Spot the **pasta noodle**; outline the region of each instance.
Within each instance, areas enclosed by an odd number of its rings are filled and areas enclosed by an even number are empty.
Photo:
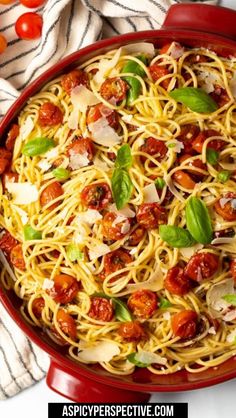
[[[235,340],[236,308],[222,298],[227,292],[212,301],[214,308],[210,306],[206,296],[211,289],[236,277],[236,267],[229,268],[235,257],[236,199],[236,108],[233,85],[236,68],[236,59],[223,58],[204,48],[189,49],[174,43],[157,51],[154,56],[130,53],[125,47],[90,59],[79,68],[80,81],[64,76],[51,81],[27,103],[18,118],[19,131],[16,135],[10,172],[17,174],[17,178],[8,177],[9,167],[2,177],[0,223],[3,229],[0,245],[14,271],[15,282],[3,264],[0,280],[7,289],[12,288],[22,300],[21,313],[31,325],[43,328],[55,342],[67,345],[70,356],[77,361],[88,363],[98,362],[108,371],[115,374],[131,374],[140,363],[132,354],[144,354],[142,364],[155,374],[168,374],[183,369],[195,373],[220,364],[236,354]],[[213,232],[212,240],[204,245],[194,240],[187,248],[172,245],[160,236],[159,225],[164,224],[181,227],[186,233],[186,208],[191,197],[200,198],[210,216]],[[212,112],[196,112],[171,96],[171,92],[180,87],[201,89],[218,104]],[[129,176],[119,190],[127,192],[129,181],[133,188],[122,209],[117,210],[114,194],[114,169],[118,175]],[[118,150],[127,143],[133,159],[131,163],[118,162]],[[192,311],[195,316],[175,327],[173,317],[184,311]],[[34,154],[30,151],[24,152],[25,147],[38,138],[40,148],[45,143],[49,148]],[[123,328],[128,322],[136,324],[141,335],[126,336]],[[3,242],[6,231],[14,238],[13,254]],[[191,259],[204,253],[207,261],[198,258],[194,273]],[[135,88],[140,90],[131,104],[127,104],[126,96],[135,93]],[[73,146],[88,137],[87,148]],[[70,297],[74,283],[69,283],[68,275],[76,281],[75,293]],[[218,262],[213,272],[207,256]],[[200,144],[193,142],[202,133],[207,133]],[[136,67],[136,73],[126,70],[128,62]],[[101,299],[102,307],[93,305],[93,298]],[[95,184],[96,190],[87,194],[83,191]],[[162,212],[149,213],[154,207],[163,208]],[[171,271],[172,290],[166,283]],[[176,290],[175,286],[187,286],[187,291]],[[42,108],[47,103],[54,104],[54,109]],[[147,353],[156,355],[149,362]],[[105,352],[99,353],[99,343]],[[146,206],[148,211],[138,212]],[[59,192],[55,193],[55,181]],[[112,78],[113,84],[105,83]]]

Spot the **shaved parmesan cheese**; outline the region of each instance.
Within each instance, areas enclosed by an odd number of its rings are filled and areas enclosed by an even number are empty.
[[[163,314],[163,318],[166,320],[169,320],[171,317],[170,312],[166,312]]]
[[[137,360],[139,362],[146,364],[152,364],[156,363],[157,364],[166,365],[167,363],[167,359],[155,353],[150,352],[146,351],[139,351],[135,356],[135,360]]]
[[[224,312],[229,308],[230,304],[228,303],[223,299],[222,299],[225,295],[230,294],[234,294],[234,280],[230,278],[219,283],[213,284],[206,294],[206,300],[212,315],[214,318],[221,317],[223,312]]]
[[[95,245],[89,251],[89,256],[90,260],[93,260],[98,258],[111,252],[111,250],[109,246],[101,242],[100,243],[93,244]]]
[[[158,291],[162,289],[163,289],[163,283],[164,279],[163,274],[160,268],[156,268],[158,269],[152,274],[148,280],[143,282],[132,284],[128,284],[126,287],[127,290],[131,292],[142,289],[146,289],[154,291]]]
[[[128,205],[119,210],[117,209],[115,204],[113,204],[108,206],[109,211],[127,218],[131,218],[135,217],[135,212],[130,209]]]
[[[84,222],[88,224],[88,225],[92,225],[97,222],[97,221],[102,219],[102,216],[97,210],[89,209],[85,212],[81,212],[81,213],[77,215],[75,222],[78,224],[79,224],[82,222]]]
[[[7,272],[14,282],[16,282],[16,280],[17,280],[15,275],[9,264],[9,263],[4,254],[1,249],[0,251],[0,260],[3,266]]]
[[[156,189],[155,183],[151,183],[143,188],[143,199],[144,203],[149,203],[160,202],[160,199],[158,193]]]
[[[135,247],[130,251],[130,255],[133,255],[137,253],[138,251],[137,247]]]
[[[82,112],[86,112],[88,106],[92,106],[97,104],[101,101],[95,96],[96,95],[83,85],[82,84],[73,88],[71,92],[71,101],[74,107],[78,111]]]
[[[167,54],[171,56],[173,59],[177,59],[181,57],[184,53],[184,47],[177,42],[172,42],[167,52]]]
[[[22,209],[19,207],[15,205],[12,205],[13,210],[18,213],[21,218],[22,224],[25,225],[26,225],[29,219],[27,212]]]
[[[205,93],[210,93],[214,91],[215,89],[215,84],[219,83],[219,79],[218,75],[205,70],[204,71],[200,71],[198,76],[199,80],[203,82],[203,84],[201,84],[201,88],[207,92]]]
[[[126,220],[126,218],[122,215],[117,215],[112,224],[112,227],[114,227],[118,224]]]
[[[234,329],[231,333],[227,335],[227,339],[226,337],[227,342],[231,343],[235,342],[236,336],[236,329]]]
[[[181,141],[175,140],[170,140],[166,142],[167,147],[174,151],[174,152],[179,153],[180,153],[183,148],[184,150],[184,145]]]
[[[24,183],[12,183],[8,182],[10,183],[6,183],[6,188],[8,192],[12,194],[13,198],[15,204],[22,205],[26,205],[34,202],[38,200],[39,196],[39,194],[38,190],[35,185],[26,182]]]
[[[236,244],[236,237],[218,237],[220,238],[216,238],[211,241],[212,246],[213,245],[222,244]]]
[[[208,329],[208,334],[215,335],[216,335],[216,331],[214,327],[213,326]]]
[[[190,259],[197,251],[201,250],[204,246],[202,244],[198,243],[197,244],[191,247],[181,248],[180,247],[179,251],[182,255],[184,257],[187,259]]]
[[[183,196],[179,193],[174,185],[170,176],[169,175],[164,178],[164,179],[168,187],[171,192],[176,198],[182,202],[185,202],[185,200]]]
[[[114,55],[112,59],[101,59],[99,63],[98,64],[98,70],[94,76],[94,78],[93,79],[96,84],[102,84],[105,79],[117,64],[121,54],[121,48],[119,48]]]
[[[122,48],[124,48],[126,53],[131,54],[146,54],[152,57],[155,55],[155,48],[153,44],[151,43],[143,42],[139,42],[141,43],[136,43],[127,45]]]
[[[98,158],[100,157],[95,156],[95,159],[94,157],[93,162],[94,166],[95,166],[105,172],[108,171],[109,171],[110,168],[109,167],[106,162],[104,162],[100,159]]]
[[[86,228],[84,228],[82,224],[81,226],[80,224],[79,231],[75,231],[73,237],[72,236],[72,241],[76,244],[81,244],[83,243],[86,236],[88,235],[87,232]]]
[[[123,234],[127,234],[130,230],[130,224],[128,220],[127,219],[123,225],[122,225],[121,229],[121,233]]]
[[[24,140],[27,138],[34,128],[34,123],[31,117],[32,116],[28,116],[25,120],[23,124],[22,124],[20,128],[20,132],[19,134],[21,139]]]
[[[222,319],[227,322],[228,322],[232,321],[236,319],[236,309],[232,309],[234,310],[231,310],[224,315]]]
[[[126,114],[121,117],[121,118],[124,122],[129,123],[131,123],[133,119],[133,115],[131,114]]]
[[[230,201],[231,201],[231,198],[226,198],[224,197],[219,200],[219,205],[220,203],[221,208],[224,208],[226,204]]]
[[[120,351],[118,344],[112,341],[99,341],[101,342],[96,343],[96,345],[88,347],[79,352],[77,356],[79,360],[83,361],[84,362],[109,362],[114,356],[119,355]]]
[[[78,128],[78,121],[79,119],[78,110],[75,106],[71,112],[68,118],[68,125],[69,129],[74,130]]]
[[[73,148],[70,152],[69,165],[72,170],[76,170],[78,169],[89,165],[90,161],[88,158],[88,152],[84,152],[83,154],[79,154],[73,151]]]
[[[45,172],[48,171],[51,167],[52,166],[48,161],[47,159],[43,159],[37,163],[37,166],[43,171],[41,172]]]
[[[103,116],[93,123],[88,124],[88,128],[92,135],[95,142],[101,145],[108,147],[110,147],[120,143],[121,142],[121,138],[117,135],[116,131],[110,126],[106,117]]]
[[[45,278],[42,286],[43,291],[44,290],[49,290],[53,288],[54,286],[54,281],[46,278],[46,280]]]
[[[52,159],[53,159],[59,156],[59,148],[57,147],[55,147],[53,148],[44,154],[44,157],[49,160]]]

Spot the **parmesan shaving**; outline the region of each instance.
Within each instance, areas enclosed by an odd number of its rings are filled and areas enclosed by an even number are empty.
[[[180,247],[179,251],[182,255],[184,257],[187,259],[190,259],[197,251],[201,250],[204,246],[202,244],[198,243],[197,244],[191,247],[181,248]]]
[[[99,63],[98,64],[98,70],[94,76],[93,80],[94,80],[95,83],[100,85],[101,84],[105,81],[105,78],[109,76],[109,74],[117,64],[119,60],[121,53],[121,48],[119,48],[114,55],[112,59],[101,59]]]
[[[214,318],[221,317],[223,312],[224,312],[229,308],[230,304],[229,304],[223,299],[222,299],[225,295],[230,294],[234,294],[234,280],[230,278],[218,283],[212,285],[212,287],[207,291],[206,296],[206,300],[210,310],[213,317]]]
[[[121,233],[123,234],[127,234],[130,230],[130,224],[128,220],[127,219],[123,225],[122,225],[121,229]]]
[[[155,48],[153,44],[151,43],[144,42],[140,42],[140,43],[129,44],[129,45],[124,46],[125,52],[129,54],[146,54],[152,57],[155,55]]]
[[[177,42],[172,42],[167,52],[167,54],[171,56],[173,59],[177,59],[181,57],[184,53],[184,47]]]
[[[0,260],[3,266],[7,272],[14,282],[18,281],[17,280],[15,275],[9,264],[9,263],[4,254],[1,249],[0,252]]]
[[[140,362],[146,364],[157,364],[166,365],[167,363],[167,359],[155,353],[150,352],[146,351],[140,351],[135,355],[135,359]]]
[[[69,166],[72,170],[76,170],[87,166],[89,165],[90,161],[88,158],[88,152],[84,152],[83,154],[79,154],[73,151],[73,150],[74,149],[70,150]]]
[[[208,334],[215,335],[216,335],[216,331],[214,327],[213,326],[208,329]]]
[[[88,107],[88,106],[92,106],[97,104],[101,101],[95,96],[96,95],[83,85],[82,84],[73,88],[71,92],[71,101],[74,107],[74,109],[78,109],[76,110],[85,113]]]
[[[21,219],[23,225],[26,225],[29,219],[27,212],[22,209],[19,207],[15,205],[12,205],[13,210],[18,213]]]
[[[77,216],[75,220],[76,223],[79,224],[82,222],[84,222],[88,224],[88,225],[92,225],[97,222],[97,221],[102,219],[102,215],[96,210],[92,209],[88,209],[86,212],[82,212],[79,214]]]
[[[78,352],[77,356],[80,361],[85,362],[107,362],[111,361],[113,357],[120,354],[120,349],[117,343],[112,341],[101,341],[92,346],[88,347]],[[79,347],[80,349],[80,344]]]
[[[119,210],[117,209],[115,204],[113,204],[108,206],[109,211],[127,218],[131,218],[135,217],[135,212],[131,210],[129,206],[127,205],[121,209]]]
[[[53,288],[54,286],[54,281],[46,278],[46,280],[45,278],[42,286],[43,291],[44,290],[49,290]]]
[[[143,199],[144,203],[151,203],[160,202],[160,199],[154,183],[151,183],[143,188]]]
[[[8,192],[12,194],[14,203],[20,205],[26,205],[37,201],[39,197],[39,193],[37,188],[36,187],[36,186],[26,182],[24,183],[14,183],[8,182],[10,183],[6,183],[6,188]]]
[[[236,309],[232,309],[234,310],[231,310],[224,315],[222,319],[227,322],[230,322],[236,319]]]
[[[101,242],[100,243],[93,244],[95,245],[89,251],[89,256],[90,260],[93,260],[98,258],[111,252],[111,250],[109,246]]]
[[[37,167],[39,167],[40,168],[42,172],[47,172],[51,167],[52,166],[47,159],[43,159],[41,160],[37,163]]]
[[[101,145],[108,147],[114,146],[115,145],[121,143],[122,138],[119,137],[116,132],[109,124],[106,118],[106,117],[103,116],[93,123],[88,124],[88,128],[92,135],[95,142]]]
[[[211,241],[212,246],[213,245],[222,244],[236,244],[236,237],[218,237],[220,238],[216,238]]]
[[[95,166],[105,172],[109,171],[110,168],[109,167],[106,162],[102,161],[98,156],[95,156],[94,160],[93,158],[93,162],[94,166]]]
[[[25,120],[23,124],[21,125],[19,134],[21,139],[24,141],[30,134],[34,128],[34,122],[31,116],[28,116]]]
[[[170,140],[166,142],[167,147],[168,147],[172,150],[177,153],[180,153],[183,148],[184,150],[184,145],[181,141],[175,140]]]

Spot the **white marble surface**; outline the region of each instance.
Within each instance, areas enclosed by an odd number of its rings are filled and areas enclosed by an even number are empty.
[[[236,417],[236,379],[213,387],[190,392],[167,394],[156,394],[151,397],[151,402],[188,402],[189,406],[189,418],[197,418],[202,417],[213,418],[232,417]],[[41,382],[19,394],[13,398],[0,402],[0,418],[4,417],[37,418],[47,418],[47,414],[48,402],[62,402],[67,400],[48,389],[44,379]],[[222,0],[221,5],[232,8],[236,10],[236,0]]]

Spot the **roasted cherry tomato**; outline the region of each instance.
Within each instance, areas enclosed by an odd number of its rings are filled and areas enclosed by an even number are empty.
[[[29,12],[23,14],[19,16],[15,24],[15,31],[19,38],[26,40],[32,40],[41,37],[43,21],[42,17],[38,14],[33,12]]]
[[[167,216],[165,208],[161,207],[158,203],[144,203],[139,206],[138,211],[136,216],[137,218],[137,222],[142,226],[147,229],[151,229],[158,228],[159,225],[164,224],[167,222]]]
[[[122,338],[124,341],[129,342],[138,342],[142,340],[146,340],[147,338],[147,334],[143,326],[138,322],[125,322],[120,325],[118,329],[118,333]]]
[[[113,251],[109,253],[104,256],[104,273],[105,277],[113,273],[125,268],[128,264],[132,262],[132,258],[128,251],[121,248],[118,249]],[[114,279],[117,279],[127,273],[122,273],[118,275],[116,275]]]
[[[82,191],[81,194],[81,200],[82,204],[91,209],[100,210],[101,210],[107,207],[110,202],[112,202],[112,193],[110,188],[108,184],[106,183],[97,183],[85,187]]]
[[[18,241],[6,230],[4,230],[0,240],[0,248],[4,253],[7,257],[9,256],[11,251],[18,243]]]
[[[73,277],[65,274],[61,274],[54,277],[54,287],[47,292],[55,301],[55,302],[63,304],[70,303],[74,299],[77,294],[79,290],[79,285],[78,281]]]
[[[6,170],[10,163],[12,156],[11,152],[6,149],[7,148],[0,147],[0,174],[1,174]]]
[[[191,176],[186,172],[183,170],[177,170],[173,175],[172,177],[174,181],[183,187],[183,188],[193,190],[196,184],[196,182],[192,180]]]
[[[70,160],[70,165],[72,169],[76,169],[77,164],[79,169],[82,166],[77,163],[76,165],[76,156],[85,154],[88,160],[91,161],[93,160],[94,152],[95,152],[92,140],[88,138],[84,138],[80,137],[73,140],[71,144],[68,146],[67,150],[67,154]]]
[[[69,314],[63,309],[59,309],[57,313],[57,320],[59,325],[61,329],[67,336],[73,340],[76,340],[77,334],[76,327],[76,323],[73,317]]]
[[[126,94],[128,89],[129,89],[129,85],[123,80],[119,77],[115,77],[113,78],[109,78],[104,81],[101,86],[100,91],[101,96],[106,100],[109,101],[114,104],[113,101],[117,103],[121,101],[126,98]]]
[[[43,308],[45,307],[45,301],[43,297],[38,297],[40,298],[35,298],[32,303],[32,309],[33,313],[37,319],[40,319],[42,315]]]
[[[11,182],[13,183],[18,182],[19,177],[18,173],[10,172],[5,172],[4,174],[3,172],[2,179],[3,190],[5,193],[6,189],[6,183],[11,183]]]
[[[191,155],[195,152],[194,151],[192,147],[192,144],[194,140],[198,135],[200,131],[199,127],[195,125],[189,124],[181,126],[181,130],[179,135],[176,139],[184,144],[184,152]]]
[[[0,35],[0,54],[4,52],[7,47],[7,42],[5,37],[1,34]]]
[[[20,0],[20,3],[24,6],[28,8],[35,8],[40,6],[44,4],[46,0]]]
[[[220,86],[216,85],[215,88],[214,92],[210,93],[210,95],[215,102],[217,103],[219,107],[222,107],[228,103],[230,99],[225,89]]]
[[[44,102],[39,109],[38,120],[39,125],[43,127],[48,126],[54,126],[62,123],[63,119],[63,114],[60,108],[52,103],[50,102]]]
[[[194,337],[196,335],[197,331],[198,320],[198,316],[196,312],[191,310],[184,310],[172,316],[171,324],[174,336],[176,337],[180,337],[182,339],[190,339]]]
[[[88,315],[92,318],[100,321],[109,322],[111,321],[114,315],[114,309],[111,300],[105,299],[107,298],[97,297],[92,297],[91,300],[91,304],[90,309],[88,313]]]
[[[186,266],[184,270],[184,273],[190,278],[199,282],[203,279],[205,279],[209,278],[215,274],[219,267],[219,258],[217,255],[210,253],[207,252],[203,253],[198,253],[192,256]]]
[[[127,235],[130,229],[130,223],[129,219],[125,219],[120,222],[115,223],[118,218],[118,214],[117,216],[116,214],[111,212],[107,212],[102,221],[102,228],[104,237],[109,240],[118,240],[124,238],[125,235]]]
[[[63,75],[62,79],[61,80],[61,85],[68,95],[70,95],[72,90],[77,86],[79,85],[83,85],[88,88],[89,88],[89,78],[87,73],[82,70],[78,69],[74,69],[76,70],[73,70],[67,74]]]
[[[210,129],[200,132],[198,135],[194,140],[192,144],[192,147],[196,152],[201,153],[202,151],[203,145],[206,140],[207,139],[213,136],[218,136],[222,135],[218,132],[214,130]],[[219,139],[217,140],[212,140],[208,143],[207,148],[211,148],[215,150],[215,151],[219,151],[223,149],[226,144],[225,141]]]
[[[230,263],[230,273],[232,276],[235,282],[236,282],[236,259],[233,259]]]
[[[56,181],[46,187],[42,192],[40,196],[40,202],[41,206],[43,206],[47,205],[52,201],[59,197],[60,196],[64,193],[63,189],[60,183]],[[61,202],[56,202],[47,207],[49,208],[48,209],[52,210],[56,208],[60,203]]]
[[[18,268],[20,270],[24,271],[26,267],[25,265],[24,256],[23,258],[22,244],[17,244],[17,245],[13,247],[10,253],[10,261],[14,267]]]
[[[168,270],[166,277],[164,281],[164,288],[168,290],[170,293],[182,296],[188,293],[190,290],[192,286],[191,280],[187,276],[182,268],[176,266]]]
[[[12,151],[14,148],[15,141],[17,137],[19,134],[19,125],[15,124],[14,123],[11,127],[11,128],[8,133],[5,145],[7,150],[10,151]]]
[[[171,73],[169,71],[165,66],[159,65],[155,63],[149,67],[149,69],[152,79],[155,81],[159,80],[160,78]],[[167,90],[169,86],[170,80],[170,78],[164,80],[160,83],[163,88]]]
[[[146,231],[147,230],[140,225],[136,225],[138,226],[133,230],[129,236],[128,241],[127,239],[127,244],[130,246],[134,246],[138,245],[140,241],[144,238]]]
[[[148,137],[145,141],[145,143],[140,147],[140,151],[152,156],[153,157],[159,162],[163,159],[164,159],[167,153],[167,148],[164,142],[156,139],[152,137]],[[147,157],[143,156],[139,157],[143,163],[147,160]],[[150,166],[154,166],[156,165],[152,162],[151,161]]]
[[[194,175],[194,179],[195,178],[200,180],[204,178],[205,174],[201,173],[198,171],[194,169],[194,167],[207,171],[207,167],[206,164],[204,164],[200,158],[194,160],[189,162],[187,165],[189,167],[188,172],[192,175]],[[179,161],[181,164],[186,160],[192,157],[191,156],[190,154],[185,154],[181,156],[180,155]]]
[[[146,289],[142,289],[135,292],[130,296],[128,300],[127,305],[131,312],[137,317],[141,319],[147,319],[151,317],[157,309],[157,302],[158,302],[156,293]]]
[[[225,220],[230,222],[232,221],[236,221],[236,211],[235,204],[232,202],[236,202],[236,193],[231,192],[227,192],[224,196],[217,200],[214,206],[215,209],[218,214]],[[223,199],[230,199],[229,201],[223,202]]]
[[[102,103],[97,104],[97,105],[90,107],[87,113],[87,123],[88,125],[93,123],[97,121],[101,118],[104,117],[106,118],[109,125],[116,130],[119,128],[119,116],[118,112],[107,107]]]

